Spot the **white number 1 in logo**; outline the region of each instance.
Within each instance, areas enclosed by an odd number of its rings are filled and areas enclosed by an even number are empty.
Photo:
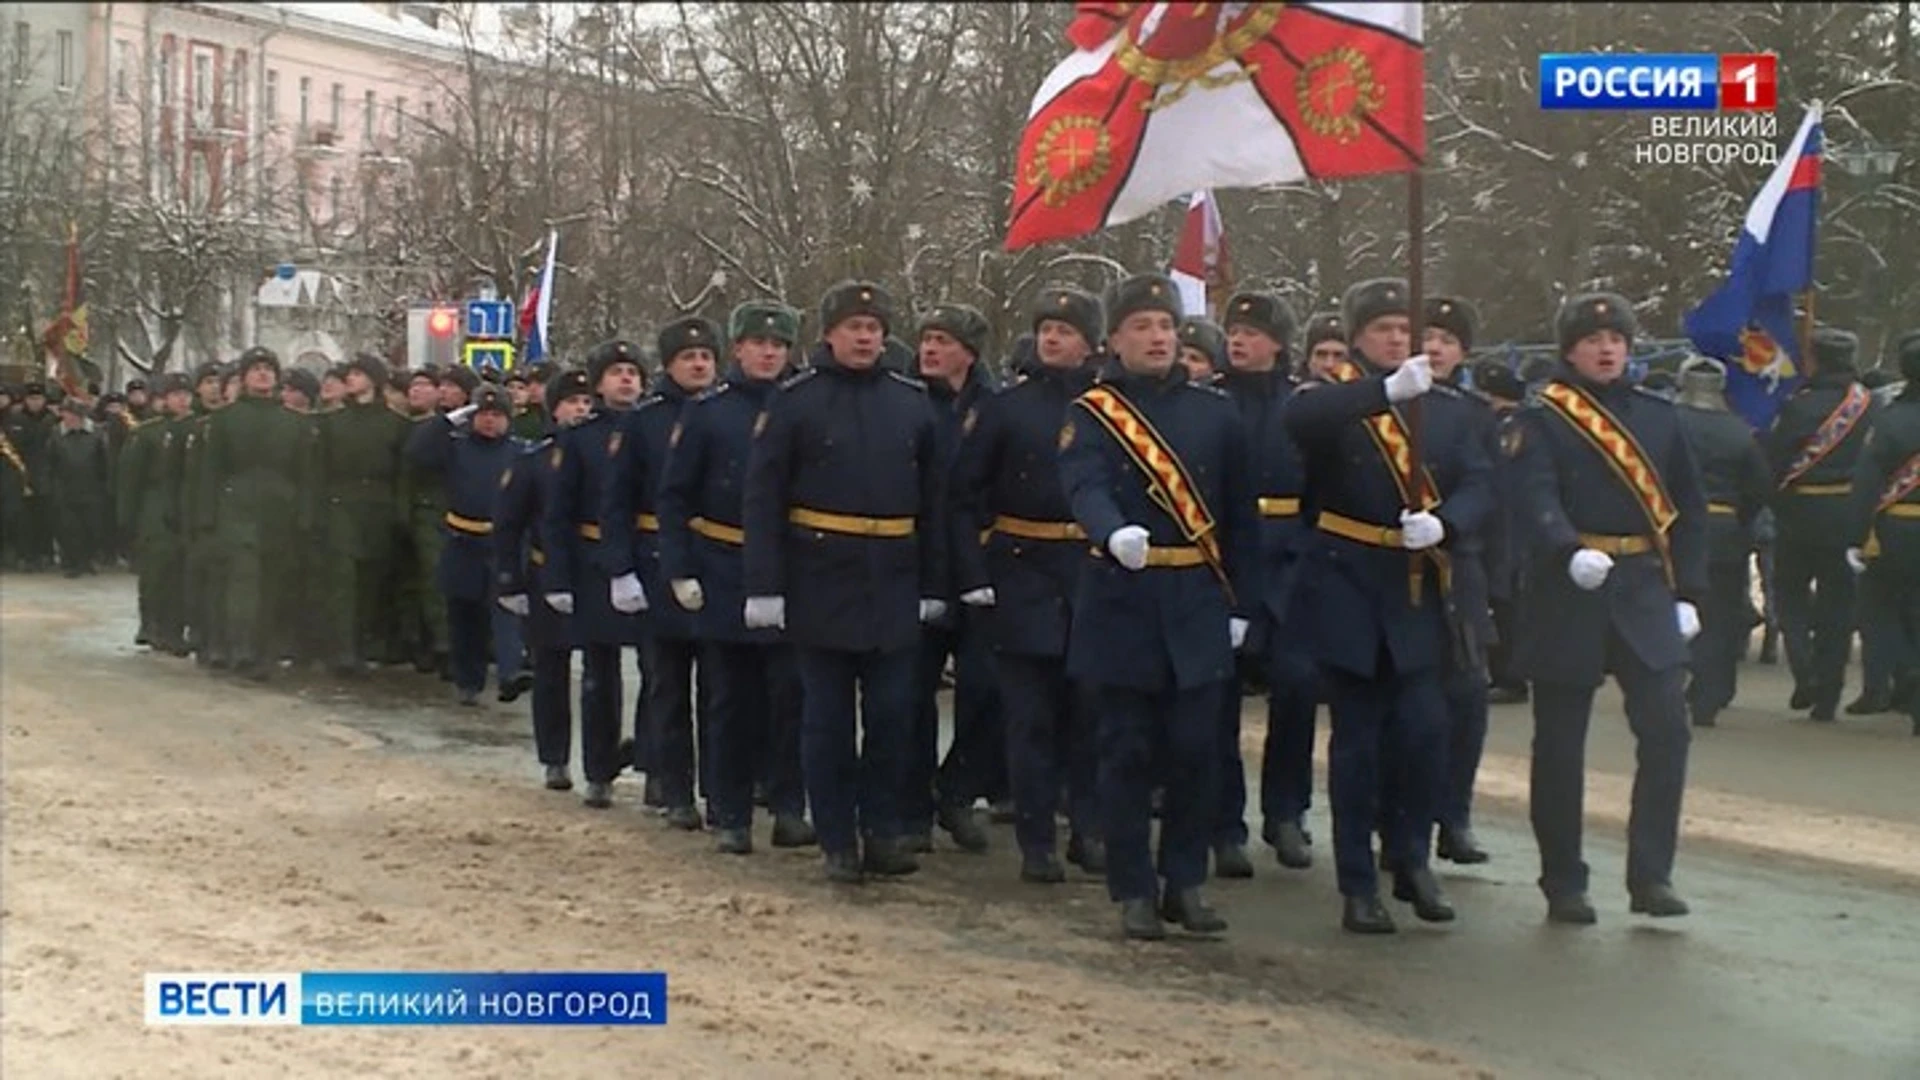
[[[1733,72],[1733,80],[1744,87],[1745,93],[1745,104],[1751,105],[1757,103],[1757,63],[1749,62]]]

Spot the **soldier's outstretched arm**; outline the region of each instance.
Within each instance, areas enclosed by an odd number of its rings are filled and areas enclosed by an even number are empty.
[[[668,454],[656,507],[660,525],[659,541],[662,572],[669,581],[695,578],[690,524],[705,472],[707,433],[712,410],[705,402],[696,400],[684,406],[678,422],[679,434]]]
[[[613,579],[636,572],[639,561],[639,534],[633,522],[641,504],[650,470],[646,442],[641,434],[638,411],[622,414],[617,421],[617,449],[611,456],[600,492],[583,492],[584,497],[597,503],[596,514],[602,530],[602,540],[592,549],[600,570]]]
[[[1516,495],[1522,512],[1519,519],[1529,535],[1526,546],[1536,556],[1562,567],[1581,546],[1578,533],[1567,517],[1556,466],[1546,432],[1547,416],[1538,406],[1528,408],[1519,419],[1521,444],[1516,459]]]
[[[1129,523],[1111,495],[1116,476],[1116,463],[1107,448],[1109,437],[1084,406],[1069,405],[1060,439],[1059,460],[1062,484],[1074,517],[1093,544],[1105,551],[1110,535]]]
[[[793,399],[787,391],[777,392],[756,422],[743,495],[743,528],[745,533],[743,581],[747,597],[784,597],[784,543],[795,432]]]
[[[1667,462],[1662,463],[1661,472],[1678,514],[1671,531],[1671,550],[1674,566],[1676,599],[1697,604],[1704,602],[1709,590],[1708,580],[1707,501],[1698,466],[1687,439],[1675,435]]]
[[[1385,411],[1388,407],[1384,378],[1373,377],[1349,383],[1313,383],[1296,392],[1282,405],[1282,421],[1293,440],[1303,447],[1337,439],[1344,428],[1353,421]]]

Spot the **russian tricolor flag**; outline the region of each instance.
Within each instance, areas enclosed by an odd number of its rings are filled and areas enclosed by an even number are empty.
[[[549,244],[543,269],[537,282],[521,307],[519,329],[524,343],[520,362],[521,366],[530,366],[545,359],[550,350],[549,325],[557,244],[557,230],[550,230]]]
[[[1726,283],[1683,317],[1687,335],[1702,353],[1728,361],[1727,399],[1730,407],[1757,429],[1769,429],[1781,402],[1798,386],[1798,337],[1794,327],[1795,299],[1812,288],[1822,150],[1821,105],[1811,104],[1794,138],[1751,205],[1733,251]]]

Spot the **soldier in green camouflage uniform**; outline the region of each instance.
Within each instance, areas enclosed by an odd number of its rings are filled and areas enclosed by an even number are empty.
[[[283,598],[287,579],[282,562],[299,536],[296,521],[308,455],[307,427],[300,416],[281,405],[278,393],[280,361],[273,351],[256,345],[240,357],[242,395],[210,420],[205,451],[207,481],[217,492],[216,535],[225,559],[224,610],[236,673],[264,681],[282,652],[289,609]]]
[[[206,362],[196,369],[193,414],[183,423],[183,438],[173,486],[179,501],[176,516],[184,541],[182,593],[188,633],[188,643],[198,666],[225,666],[226,655],[218,635],[219,556],[213,533],[212,501],[203,482],[205,434],[211,415],[225,404],[223,369],[215,362]]]
[[[345,372],[348,396],[339,409],[319,416],[313,479],[317,500],[317,522],[326,532],[328,657],[337,674],[360,675],[383,635],[381,621],[399,515],[397,485],[404,443],[410,429],[407,418],[390,408],[381,393],[389,378],[380,358],[360,353]]]
[[[138,579],[140,628],[135,641],[174,655],[186,655],[182,596],[184,546],[179,517],[178,462],[191,412],[192,390],[187,376],[175,372],[159,381],[159,411],[136,428],[123,450],[116,482],[116,518],[131,535],[133,560]]]

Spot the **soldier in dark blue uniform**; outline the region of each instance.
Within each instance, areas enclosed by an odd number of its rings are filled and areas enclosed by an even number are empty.
[[[1700,609],[1702,633],[1692,645],[1691,677],[1687,692],[1690,715],[1695,726],[1714,727],[1716,715],[1735,698],[1737,665],[1753,626],[1749,568],[1755,518],[1766,503],[1772,486],[1767,462],[1750,426],[1727,408],[1724,396],[1726,373],[1721,361],[1697,356],[1681,365],[1676,401],[1679,420],[1698,469],[1707,506],[1708,589]]]
[[[1283,416],[1306,462],[1309,500],[1317,512],[1316,530],[1303,555],[1298,600],[1331,710],[1329,789],[1344,928],[1357,933],[1390,933],[1396,928],[1378,896],[1371,837],[1377,825],[1387,831],[1396,898],[1409,901],[1423,921],[1449,921],[1455,916],[1428,867],[1430,827],[1442,792],[1447,715],[1441,680],[1457,644],[1449,613],[1450,549],[1478,529],[1491,509],[1491,467],[1460,403],[1436,393],[1428,357],[1409,357],[1412,335],[1407,285],[1402,281],[1378,278],[1350,288],[1344,303],[1351,358],[1330,368],[1328,380],[1307,383],[1289,401]],[[1418,443],[1402,405],[1422,400]],[[1390,812],[1381,814],[1382,788],[1392,793]]]
[[[935,595],[949,606],[944,616],[923,627],[919,655],[916,720],[903,809],[908,832],[919,850],[932,851],[931,828],[936,822],[963,851],[985,852],[989,838],[972,811],[976,798],[995,795],[1004,769],[1006,746],[988,644],[978,615],[968,606],[957,605],[951,584]],[[990,328],[981,312],[962,304],[941,304],[920,323],[918,373],[927,388],[935,416],[939,455],[950,467],[964,431],[978,422],[980,407],[995,391],[984,360]],[[953,740],[944,760],[940,759],[938,694],[942,672],[950,656],[954,664]]]
[[[822,344],[808,369],[785,382],[757,424],[744,498],[746,626],[751,629],[784,628],[796,649],[803,690],[802,764],[828,878],[857,884],[867,871],[893,876],[918,870],[902,817],[902,787],[912,731],[919,626],[944,614],[945,603],[935,598],[947,587],[945,479],[931,407],[922,383],[879,366],[893,307],[887,292],[871,282],[846,282],[831,289],[821,301]]]
[[[743,621],[743,496],[754,427],[766,408],[787,365],[787,351],[798,336],[798,314],[784,305],[760,300],[736,306],[729,319],[733,366],[724,382],[682,407],[658,500],[661,574],[676,607],[690,613],[699,647],[700,680],[710,696],[702,705],[702,755],[717,849],[726,854],[750,854],[754,785],[764,761],[768,771],[767,796],[774,817],[773,846],[798,848],[815,842],[806,817],[799,744],[801,691],[792,649],[774,628],[747,629]]]
[[[1688,643],[1701,629],[1697,602],[1707,594],[1707,503],[1674,405],[1626,383],[1624,376],[1636,321],[1628,302],[1612,293],[1571,297],[1555,318],[1562,364],[1524,415],[1518,463],[1531,560],[1520,625],[1520,663],[1533,681],[1534,735],[1529,807],[1542,862],[1540,883],[1552,922],[1580,925],[1595,922],[1581,845],[1585,742],[1595,691],[1610,671],[1619,683],[1638,750],[1630,818],[1627,878],[1632,912],[1660,916],[1685,915],[1688,909],[1671,884],[1690,735],[1684,696]]]
[[[1900,394],[1875,416],[1873,437],[1859,457],[1853,478],[1847,558],[1851,565],[1869,575],[1870,586],[1866,591],[1867,617],[1881,623],[1888,636],[1891,693],[1886,705],[1909,714],[1914,736],[1920,736],[1920,331],[1910,331],[1900,338],[1894,349],[1906,384]]]
[[[1474,365],[1473,383],[1494,413],[1500,451],[1494,462],[1495,512],[1481,531],[1487,538],[1489,599],[1492,636],[1488,646],[1489,704],[1523,704],[1530,697],[1525,679],[1515,671],[1512,657],[1516,636],[1516,617],[1520,587],[1525,577],[1524,548],[1518,541],[1520,525],[1514,457],[1519,445],[1519,410],[1527,391],[1517,374],[1501,360],[1489,358]]]
[[[719,331],[706,319],[690,317],[672,321],[660,329],[657,343],[665,377],[621,419],[621,441],[600,494],[600,517],[605,539],[594,551],[610,581],[612,607],[628,613],[648,608],[642,652],[643,706],[636,713],[635,738],[651,781],[656,778],[668,825],[687,830],[699,830],[704,820],[695,806],[696,763],[702,793],[710,789],[706,756],[704,719],[696,729],[693,671],[696,651],[692,614],[670,599],[660,567],[656,502],[675,432],[687,400],[711,386],[716,376]],[[700,716],[705,717],[712,687],[702,678]]]
[[[1094,716],[1085,686],[1068,677],[1065,664],[1074,592],[1086,557],[1087,536],[1074,519],[1060,483],[1056,446],[1068,403],[1093,383],[1092,355],[1102,338],[1103,318],[1099,298],[1069,285],[1043,289],[1033,313],[1033,350],[1016,361],[1016,381],[1001,393],[979,403],[976,421],[966,425],[953,477],[955,580],[961,602],[980,614],[993,654],[1006,721],[1006,742],[1023,881],[1046,884],[1066,880],[1058,854],[1055,823],[1064,788],[1070,833],[1067,856],[1091,874],[1105,872],[1095,771]]]
[[[634,343],[616,339],[597,346],[588,355],[588,373],[600,401],[591,417],[558,435],[548,466],[558,474],[552,481],[551,498],[542,508],[540,545],[547,558],[543,601],[559,613],[573,616],[573,627],[583,651],[581,706],[581,746],[587,784],[584,801],[594,809],[611,806],[611,784],[625,763],[620,760],[622,688],[621,648],[642,643],[643,622],[640,615],[649,601],[638,582],[622,582],[621,606],[614,606],[615,589],[595,550],[603,537],[600,497],[606,478],[624,445],[620,416],[634,407],[641,394],[641,351]]]
[[[521,618],[533,672],[531,715],[538,761],[544,766],[546,788],[567,791],[572,786],[568,765],[573,735],[571,657],[576,646],[570,617],[541,600],[549,592],[546,554],[539,541],[543,512],[562,469],[554,465],[561,435],[590,415],[594,400],[593,385],[586,372],[575,368],[550,377],[545,389],[546,435],[526,448],[514,461],[495,504],[493,542],[495,590],[501,608]]]
[[[1776,487],[1773,506],[1777,529],[1774,552],[1775,588],[1784,645],[1795,682],[1790,708],[1810,710],[1813,721],[1833,722],[1842,693],[1854,626],[1854,575],[1845,559],[1849,498],[1853,470],[1865,444],[1876,405],[1870,392],[1859,383],[1855,367],[1857,338],[1847,331],[1822,327],[1813,332],[1813,374],[1782,407],[1764,443]]]
[[[490,567],[493,503],[520,445],[508,432],[512,407],[505,390],[486,384],[475,389],[468,404],[416,424],[406,447],[408,458],[425,473],[442,479],[448,508],[443,517],[444,544],[438,558],[437,585],[445,601],[453,682],[462,705],[476,706],[486,678],[490,636],[497,683],[503,693],[531,679],[521,671],[522,645],[518,620],[494,603]]]
[[[1185,369],[1190,381],[1205,385],[1216,385],[1226,370],[1227,362],[1225,333],[1218,324],[1202,316],[1183,317],[1178,328],[1180,347],[1180,362]]]
[[[1227,925],[1202,897],[1217,784],[1220,697],[1234,691],[1234,652],[1244,644],[1250,610],[1262,597],[1257,510],[1245,430],[1223,391],[1190,383],[1179,359],[1181,302],[1171,279],[1148,273],[1116,284],[1107,301],[1108,346],[1116,358],[1101,372],[1101,383],[1074,400],[1059,435],[1061,475],[1074,517],[1090,543],[1073,609],[1067,673],[1092,687],[1100,726],[1100,777],[1110,897],[1121,904],[1122,931],[1131,938],[1160,939],[1169,920],[1195,933],[1218,933]],[[1157,872],[1148,841],[1154,782],[1165,784]]]
[[[1260,529],[1263,594],[1248,605],[1251,625],[1246,652],[1259,660],[1268,694],[1268,723],[1261,764],[1262,833],[1283,866],[1298,869],[1311,865],[1310,837],[1304,823],[1312,792],[1313,746],[1317,700],[1315,667],[1301,628],[1292,617],[1292,598],[1303,534],[1311,527],[1312,513],[1302,502],[1307,490],[1304,467],[1280,414],[1296,384],[1290,375],[1289,345],[1294,331],[1294,315],[1277,295],[1248,291],[1229,298],[1224,315],[1228,369],[1221,384],[1238,408],[1248,438]],[[1229,694],[1223,704],[1220,737],[1220,796],[1212,839],[1217,877],[1252,877],[1253,868],[1245,853],[1245,774],[1240,748],[1241,714],[1239,694]]]

